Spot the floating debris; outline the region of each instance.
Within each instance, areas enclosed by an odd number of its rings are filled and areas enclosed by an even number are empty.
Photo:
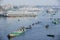
[[[49,37],[53,37],[54,39],[55,35],[52,35],[51,34],[47,35]]]

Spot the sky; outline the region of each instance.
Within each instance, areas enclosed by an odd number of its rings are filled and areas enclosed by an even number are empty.
[[[59,6],[59,2],[60,2],[59,0],[2,0],[1,3],[3,5],[7,4],[18,5],[45,5],[49,6],[50,5],[51,6],[56,5],[54,6]]]

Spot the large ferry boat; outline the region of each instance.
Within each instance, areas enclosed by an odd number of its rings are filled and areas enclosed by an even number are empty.
[[[7,8],[6,10],[4,5],[1,10],[0,8],[0,15],[8,17],[34,17],[38,15],[36,14],[42,10],[36,7],[30,7],[32,6],[28,7],[30,6],[25,7],[27,6],[20,7],[22,6],[18,7],[14,7],[14,5],[11,9],[11,7],[5,7]],[[3,10],[2,11],[2,9],[3,9]]]
[[[29,8],[20,8],[17,10],[12,10],[14,9],[7,11],[7,16],[10,17],[33,17],[37,16],[37,13],[41,10],[37,8],[33,8],[27,7]]]

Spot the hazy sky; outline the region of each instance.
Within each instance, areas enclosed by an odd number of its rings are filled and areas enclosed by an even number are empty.
[[[2,4],[8,4],[19,5],[49,5],[53,6],[54,5],[58,6],[59,5],[59,1],[57,0],[2,0]]]

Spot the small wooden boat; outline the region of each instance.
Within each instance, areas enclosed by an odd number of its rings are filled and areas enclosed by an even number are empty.
[[[48,28],[49,26],[49,24],[45,25],[45,28]]]
[[[55,35],[54,35],[49,34],[49,35],[46,36],[50,37],[55,37]]]

